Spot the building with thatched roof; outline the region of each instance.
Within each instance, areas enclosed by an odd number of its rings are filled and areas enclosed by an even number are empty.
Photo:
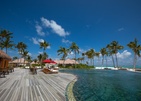
[[[27,61],[23,58],[18,58],[20,59],[16,59],[12,61],[10,61],[10,64],[13,64],[15,66],[22,66],[20,65],[24,66],[22,65],[26,66],[24,65],[29,64],[28,61]]]
[[[8,66],[9,61],[11,61],[11,57],[6,54],[6,53],[1,50],[0,51],[0,68],[7,68]]]
[[[66,59],[65,61],[63,60],[55,60],[56,63],[59,64],[72,65],[76,63],[76,64],[80,64],[76,61],[71,59]]]

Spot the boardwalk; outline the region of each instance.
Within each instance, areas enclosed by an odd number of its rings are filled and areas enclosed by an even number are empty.
[[[31,74],[28,69],[24,69],[16,68],[14,72],[9,74],[10,75],[6,75],[6,78],[0,78],[0,101],[65,101],[65,93],[66,87],[70,81],[71,81],[76,77],[73,75],[64,73],[52,74],[45,74],[39,71],[38,70],[38,74],[36,75]]]

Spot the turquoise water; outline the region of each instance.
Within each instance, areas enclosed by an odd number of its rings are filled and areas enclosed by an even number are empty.
[[[113,71],[115,70],[61,70],[61,72],[73,73],[74,74],[78,76],[78,79],[76,83],[74,84],[73,91],[75,98],[78,101],[141,101],[141,73],[125,71],[121,70]]]

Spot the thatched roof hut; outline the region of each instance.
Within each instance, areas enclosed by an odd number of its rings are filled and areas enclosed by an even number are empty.
[[[0,51],[0,68],[7,68],[8,66],[8,64],[11,59],[11,57],[6,54],[6,53],[1,50]]]
[[[11,57],[6,54],[6,53],[1,50],[0,51],[0,58],[5,59],[11,60]]]
[[[65,61],[63,60],[56,60],[54,61],[58,64],[76,64],[74,63],[78,64],[78,62],[74,60],[70,59],[66,59]]]

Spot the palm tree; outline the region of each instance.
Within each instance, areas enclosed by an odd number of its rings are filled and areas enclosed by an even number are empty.
[[[50,44],[48,42],[44,41],[45,42],[40,42],[40,48],[42,49],[43,47],[43,51],[44,51],[42,55],[41,61],[44,59],[42,58],[44,58],[48,57],[45,51],[48,46],[49,48]],[[41,66],[42,66],[42,62],[41,62]]]
[[[2,30],[0,34],[0,45],[1,49],[6,48],[6,52],[7,54],[7,49],[9,48],[13,49],[12,48],[14,45],[12,40],[11,42],[11,38],[14,38],[10,35],[12,35],[12,33],[6,30]]]
[[[107,48],[102,48],[100,51],[102,55],[102,67],[104,63],[104,56],[107,54],[106,49]]]
[[[15,56],[14,58],[13,56],[13,60],[15,60],[19,58]]]
[[[19,54],[21,54],[22,55],[24,51],[27,47],[27,45],[25,43],[21,42],[19,42],[16,46],[16,47],[18,50]]]
[[[136,38],[135,38],[133,42],[131,42],[128,44],[126,45],[130,48],[131,48],[134,53],[134,57],[133,68],[135,69],[136,68],[137,56],[140,57],[141,56],[140,53],[141,49],[141,45],[138,45],[138,42]]]
[[[36,63],[35,64],[37,63],[37,59],[32,60]],[[40,56],[39,55],[39,57],[40,57]]]
[[[28,55],[28,51],[24,50],[22,56],[24,59],[24,65],[25,63],[26,58]]]
[[[21,55],[21,58],[23,56],[23,53],[24,53],[25,49],[27,48],[27,45],[24,43],[23,42],[20,42],[16,45],[16,47],[18,49],[19,54]],[[20,59],[21,60],[21,59]],[[21,61],[20,62],[21,62]]]
[[[92,49],[88,50],[85,54],[87,57],[87,58],[91,60],[91,65],[95,66],[94,65],[94,61],[95,51]]]
[[[32,63],[31,56],[27,55],[27,59],[26,59],[30,65],[31,61]]]
[[[83,62],[84,64],[85,57],[85,53],[82,53]]]
[[[50,44],[48,42],[44,41],[45,42],[40,42],[40,47],[42,50],[42,47],[45,53],[46,48],[50,46]]]
[[[107,53],[108,51],[108,55],[112,57],[113,65],[114,68],[115,66],[116,68],[115,63],[114,59],[113,54],[115,54],[114,50],[112,50],[112,48],[109,43],[106,47],[108,49]]]
[[[75,57],[75,61],[76,59],[76,54],[78,53],[79,55],[79,48],[75,42],[72,42],[71,47],[70,45],[70,50],[73,51],[74,51]],[[75,62],[75,69],[76,67],[76,60]]]
[[[95,53],[94,49],[90,49],[91,59],[93,65],[94,67],[94,59]]]
[[[43,58],[42,54],[39,54],[37,57],[40,63],[40,64],[42,68],[42,58]]]
[[[100,57],[100,52],[95,52],[95,56],[98,57],[98,61],[100,62],[99,55]]]
[[[60,47],[59,51],[58,49],[57,51],[58,55],[61,55],[62,53],[62,58],[64,61],[65,62],[66,57],[68,56],[69,51],[70,50],[64,47]],[[64,63],[63,63],[63,64],[64,64]]]
[[[117,56],[118,50],[120,50],[124,48],[123,46],[119,45],[117,41],[113,41],[112,43],[111,41],[111,46],[113,50],[114,53],[115,51],[114,55],[115,53],[117,67],[119,67],[118,64],[118,60]]]
[[[48,57],[47,53],[45,52],[41,55],[43,56],[43,60],[47,59]]]

